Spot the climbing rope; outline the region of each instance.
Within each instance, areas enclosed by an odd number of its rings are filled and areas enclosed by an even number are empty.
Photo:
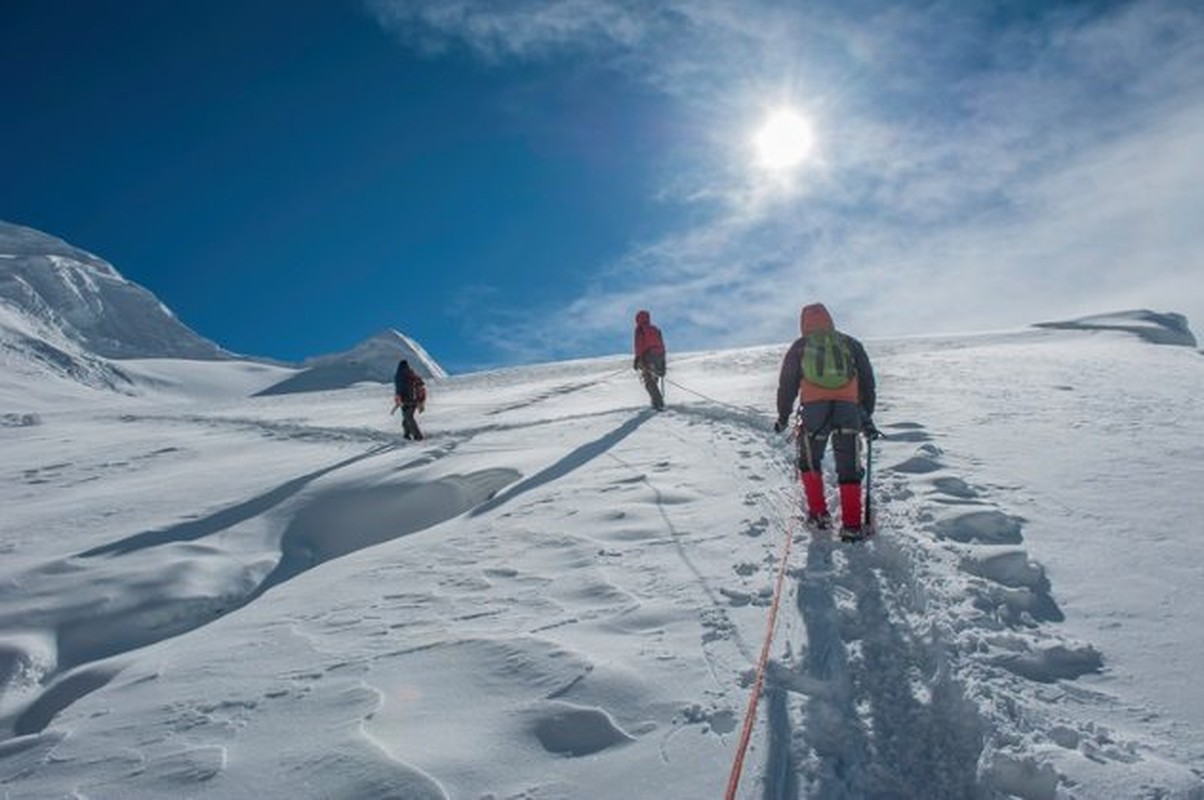
[[[747,414],[762,415],[762,410],[751,406],[738,406],[727,402],[721,401],[666,378],[665,382],[682,390],[714,404]]]
[[[765,637],[757,666],[754,683],[747,707],[741,734],[726,791],[725,800],[734,800],[737,790],[756,717],[756,712],[762,688],[770,650],[775,631],[777,617],[787,566],[798,518],[791,515],[776,577],[773,597],[770,607]]]

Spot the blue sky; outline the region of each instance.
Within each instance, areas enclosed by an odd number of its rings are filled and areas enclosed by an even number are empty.
[[[0,218],[39,228],[96,253],[151,290],[197,331],[238,352],[289,359],[342,350],[386,326],[404,330],[452,370],[626,351],[635,309],[650,307],[673,350],[787,341],[795,335],[800,304],[824,299],[842,326],[865,337],[980,330],[1135,307],[1186,312],[1198,333],[1204,326],[1204,80],[1204,8],[1193,2],[841,2],[582,0],[297,0],[265,2],[7,0],[0,10]],[[809,119],[815,142],[807,158],[788,170],[759,166],[752,138],[769,113],[784,106]]]

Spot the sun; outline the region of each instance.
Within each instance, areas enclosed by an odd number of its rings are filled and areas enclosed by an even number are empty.
[[[811,154],[814,147],[814,133],[810,120],[792,109],[782,108],[770,113],[755,134],[752,141],[758,166],[771,171],[785,171],[800,166]]]

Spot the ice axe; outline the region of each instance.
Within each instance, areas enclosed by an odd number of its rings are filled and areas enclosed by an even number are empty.
[[[865,484],[864,523],[867,531],[873,531],[872,500],[872,444],[874,440],[886,437],[870,421],[865,424],[864,431],[866,442],[866,465]]]
[[[872,444],[875,437],[867,433],[866,448],[866,467],[865,486],[866,496],[864,506],[865,519],[864,524],[866,531],[873,531],[872,502],[872,486],[871,482],[872,470]]]

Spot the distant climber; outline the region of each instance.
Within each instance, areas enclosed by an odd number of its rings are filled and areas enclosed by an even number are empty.
[[[641,372],[644,385],[650,397],[653,408],[659,411],[664,409],[664,400],[660,382],[666,372],[666,363],[665,346],[660,329],[651,323],[650,314],[647,310],[640,310],[635,317],[636,325],[634,336],[634,354],[633,369]]]
[[[422,440],[424,437],[417,424],[414,412],[421,413],[425,410],[426,391],[424,381],[410,366],[407,360],[403,359],[399,362],[394,378],[395,397],[394,412],[399,406],[402,410],[404,438],[408,440]]]
[[[800,316],[801,337],[794,342],[783,359],[777,393],[777,420],[773,429],[778,433],[786,428],[797,396],[800,403],[800,429],[798,439],[798,466],[805,497],[808,524],[817,529],[829,529],[832,523],[823,486],[822,461],[828,439],[832,438],[841,508],[841,538],[860,539],[869,533],[862,520],[862,472],[859,455],[860,434],[877,435],[872,419],[876,401],[875,377],[864,346],[856,339],[835,329],[831,315],[822,303],[804,306]]]

